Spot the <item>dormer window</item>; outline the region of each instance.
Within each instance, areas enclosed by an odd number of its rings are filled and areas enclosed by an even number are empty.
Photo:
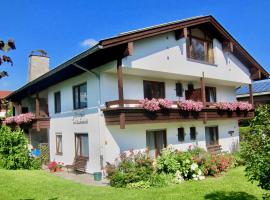
[[[214,63],[213,45],[213,41],[212,39],[207,33],[203,31],[198,28],[194,28],[189,30],[189,36],[187,44],[187,54],[188,58],[199,61],[206,62],[211,64],[215,64]]]

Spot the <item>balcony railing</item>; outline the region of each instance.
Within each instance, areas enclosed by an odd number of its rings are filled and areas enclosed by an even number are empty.
[[[230,118],[239,119],[252,118],[254,114],[254,110],[246,111],[242,111],[238,110],[234,111],[228,111],[220,110],[216,107],[214,103],[207,102],[200,112],[192,111],[186,111],[178,109],[177,101],[173,101],[173,103],[170,109],[160,110],[155,112],[151,112],[143,109],[139,100],[124,100],[122,101],[118,100],[112,101],[106,102],[106,108],[103,109],[103,111],[107,125],[120,125],[121,128],[124,128],[126,124],[132,124],[155,123],[174,122],[185,121],[200,120],[206,123],[207,120],[216,120]]]

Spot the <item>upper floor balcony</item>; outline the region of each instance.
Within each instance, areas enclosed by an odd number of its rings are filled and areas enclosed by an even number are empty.
[[[13,113],[13,117],[9,117],[3,122],[7,124],[8,125],[15,127],[13,126],[19,126],[22,128],[28,128],[37,130],[49,128],[50,120],[48,109],[48,103],[46,94],[41,93],[39,96],[39,94],[31,96],[29,96],[23,99],[19,102],[14,102]]]
[[[160,123],[189,121],[196,120],[200,120],[205,123],[209,120],[232,119],[239,119],[252,118],[254,114],[253,105],[252,87],[250,84],[250,94],[249,103],[244,103],[247,108],[243,108],[243,105],[236,102],[236,96],[234,92],[234,87],[227,87],[232,90],[230,94],[232,96],[229,101],[226,98],[226,91],[222,89],[219,91],[219,95],[224,97],[217,99],[217,92],[216,87],[211,87],[207,86],[204,76],[200,77],[199,83],[192,84],[188,83],[187,88],[183,88],[182,83],[176,81],[175,92],[178,100],[168,98],[171,102],[171,106],[166,109],[162,109],[162,105],[158,102],[160,109],[153,110],[151,111],[145,107],[141,99],[125,99],[124,97],[123,82],[120,71],[118,74],[118,86],[119,100],[107,101],[103,111],[107,125],[120,125],[121,128],[125,128],[126,124]],[[143,82],[143,97],[150,100],[154,98],[157,99],[166,99],[165,82],[151,81],[144,80]],[[187,102],[200,107],[199,109],[195,108],[182,109],[180,103],[185,103]],[[132,93],[142,92],[139,88]],[[137,97],[142,95],[132,95]],[[185,100],[190,100],[191,102],[187,101]]]

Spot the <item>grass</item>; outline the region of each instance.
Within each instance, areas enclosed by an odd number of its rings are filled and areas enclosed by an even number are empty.
[[[154,188],[141,190],[131,189],[118,189],[110,187],[106,187],[88,186],[75,183],[42,171],[30,171],[22,170],[14,171],[0,170],[0,199],[6,200],[13,199],[40,199],[45,200],[72,199],[78,199],[82,200],[86,199],[103,200],[109,199],[114,200],[134,199],[139,200],[143,199],[152,200],[152,199],[159,200],[167,199],[169,200],[180,199],[197,200],[201,199],[214,200],[223,200],[227,199],[244,200],[250,200],[261,199],[262,193],[263,191],[254,184],[249,183],[244,175],[244,167],[240,167],[230,170],[226,175],[216,178],[208,178],[202,181],[188,181],[181,184],[162,188]]]

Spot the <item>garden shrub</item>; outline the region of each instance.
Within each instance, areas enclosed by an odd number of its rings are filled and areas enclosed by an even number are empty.
[[[233,156],[229,154],[212,155],[200,148],[194,147],[185,152],[178,151],[169,146],[161,151],[161,155],[155,160],[150,159],[148,155],[143,153],[134,154],[131,150],[131,153],[128,157],[125,153],[121,155],[118,165],[107,165],[106,169],[111,186],[116,187],[138,188],[161,187],[171,184],[178,184],[186,180],[192,179],[193,180],[201,180],[205,178],[205,176],[215,176],[220,173],[227,171],[231,167],[235,160]]]
[[[0,131],[0,166],[1,168],[10,169],[39,169],[40,167],[39,160],[30,157],[30,153],[28,149],[28,142],[23,131],[21,130],[16,130],[12,131],[9,127],[5,126],[1,126]]]
[[[246,173],[250,181],[258,181],[258,185],[263,189],[270,191],[270,132],[270,105],[261,105],[256,109],[256,113],[255,117],[251,122],[251,133],[246,137],[244,142],[241,145],[241,156],[245,159]]]
[[[160,173],[164,173],[173,174],[180,173],[183,178],[186,179],[192,179],[197,180],[202,179],[204,178],[201,170],[198,165],[199,164],[196,164],[192,157],[192,153],[190,151],[184,152],[180,152],[173,149],[172,147],[168,146],[168,147],[163,149],[160,156],[157,159],[157,171]]]
[[[116,166],[108,165],[107,168],[108,177],[110,181],[111,186],[118,187],[125,187],[129,184],[132,183],[136,183],[142,181],[148,181],[152,175],[154,171],[153,164],[153,160],[149,158],[146,154],[141,153],[135,154],[131,151],[131,155],[127,156],[127,155],[128,154],[124,153],[120,156],[120,163]]]

